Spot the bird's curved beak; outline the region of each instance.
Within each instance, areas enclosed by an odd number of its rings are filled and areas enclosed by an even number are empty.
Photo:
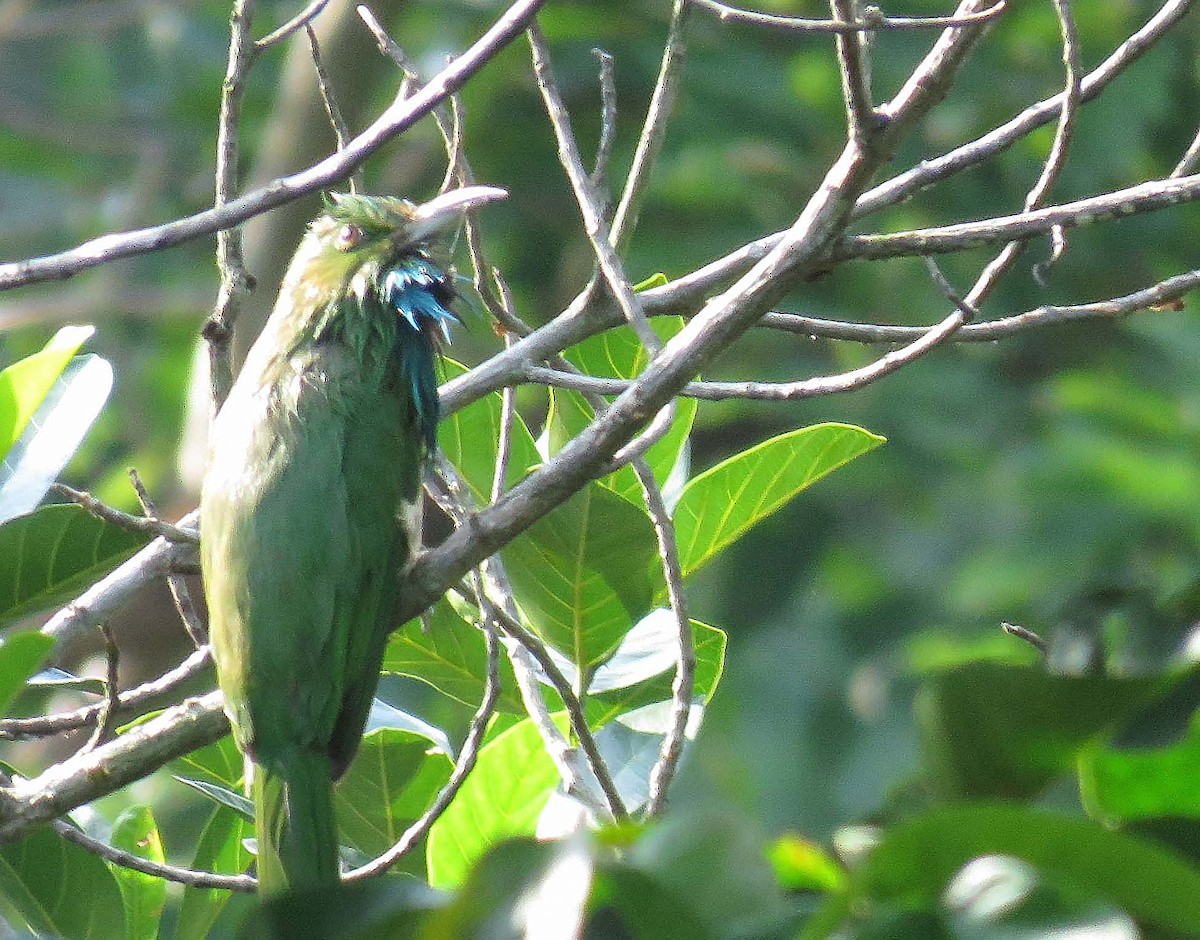
[[[489,186],[466,186],[442,194],[416,207],[413,214],[413,220],[405,234],[409,240],[420,241],[458,223],[466,212],[484,204],[506,198],[508,192],[501,188]]]

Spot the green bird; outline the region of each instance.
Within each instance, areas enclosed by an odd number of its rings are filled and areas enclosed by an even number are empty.
[[[436,445],[438,413],[436,357],[454,319],[452,280],[429,254],[431,241],[460,221],[465,210],[505,196],[504,190],[476,186],[457,189],[420,206],[399,198],[335,194],[311,225],[291,262],[274,309],[211,429],[209,461],[201,497],[201,559],[215,662],[227,712],[252,778],[259,886],[264,897],[331,886],[339,882],[338,841],[331,786],[351,763],[367,722],[398,597],[399,576],[418,548],[421,476]]]

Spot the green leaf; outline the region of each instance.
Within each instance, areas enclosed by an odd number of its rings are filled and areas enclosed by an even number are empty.
[[[471,707],[476,707],[482,698],[486,679],[487,658],[484,638],[479,629],[461,618],[444,597],[430,611],[427,631],[420,620],[413,619],[389,638],[382,669],[386,673],[407,676],[424,682],[451,698]],[[526,711],[517,692],[511,665],[502,652],[499,659],[502,692],[497,707],[506,713],[524,715]]]
[[[646,705],[669,700],[672,694],[672,684],[674,680],[674,647],[672,643],[672,660],[667,669],[650,678],[609,690],[589,694],[587,708],[589,723],[599,727],[616,716]],[[695,684],[694,694],[707,704],[712,698],[723,672],[727,635],[720,629],[692,620],[693,643],[696,657]],[[598,670],[593,685],[605,675],[611,663]]]
[[[111,940],[128,936],[121,892],[107,864],[97,856],[63,840],[49,826],[32,829],[20,841],[0,846],[0,893],[33,933],[71,940]]]
[[[477,502],[482,506],[490,502],[501,422],[500,394],[496,392],[486,396],[447,417],[439,425],[439,444],[443,453],[463,476]],[[532,436],[520,415],[514,415],[509,464],[505,485],[511,486],[522,479],[530,469],[542,462]],[[448,359],[444,363],[447,378],[454,378],[468,371],[465,366]]]
[[[1119,832],[1109,830],[1094,822],[1011,805],[986,803],[938,808],[892,828],[855,875],[856,895],[866,900],[894,899],[910,906],[935,906],[951,877],[969,860],[985,855],[1005,855],[1021,859],[1057,881],[1108,900],[1141,921],[1189,935],[1200,935],[1200,871],[1159,845]]]
[[[43,350],[12,365],[0,372],[0,459],[6,454],[22,433],[29,420],[63,370],[86,340],[94,333],[92,326],[68,326],[60,329]]]
[[[193,777],[238,793],[242,791],[245,767],[245,761],[231,735],[226,735],[217,741],[179,757],[169,765],[170,772],[176,776]]]
[[[0,568],[0,624],[44,609],[73,596],[115,568],[148,542],[148,536],[130,532],[100,520],[75,505],[45,506],[31,513],[11,519],[0,526],[0,557],[6,560]]]
[[[254,804],[250,799],[225,787],[202,780],[193,779],[177,775],[175,779],[184,784],[193,788],[215,802],[231,809],[238,813],[249,822],[254,822]]]
[[[1105,739],[1120,730],[1136,712],[1166,692],[1179,678],[1052,675],[1038,668],[976,662],[934,676],[923,685],[917,704],[918,719],[937,788],[954,795],[1020,797],[1033,796],[1054,778],[1073,769],[1080,750],[1089,743]]]
[[[151,940],[158,936],[160,920],[166,903],[167,885],[164,879],[113,864],[112,870],[121,891],[125,912],[128,936],[132,940]],[[140,857],[161,864],[166,860],[157,825],[149,806],[134,806],[124,811],[113,824],[112,845]]]
[[[1187,736],[1177,744],[1155,749],[1122,749],[1096,746],[1081,754],[1079,766],[1080,790],[1088,814],[1107,822],[1124,822],[1165,817],[1200,819],[1200,715],[1194,716]]]
[[[688,482],[674,513],[683,573],[690,574],[764,518],[781,508],[794,496],[840,466],[882,444],[886,439],[854,426],[828,423],[788,432],[761,443],[725,461]]]
[[[604,662],[616,650],[627,631],[652,608],[654,591],[662,577],[657,565],[657,543],[649,518],[632,504],[594,483],[542,518],[501,552],[519,603],[537,634],[585,672]]]
[[[481,748],[476,766],[445,812],[430,829],[427,852],[428,878],[434,887],[451,888],[462,885],[475,862],[492,846],[509,837],[534,834],[538,817],[559,781],[558,773],[534,724],[526,718]],[[566,729],[565,717],[557,718],[560,729]]]
[[[848,888],[848,877],[845,869],[818,845],[796,834],[788,833],[778,838],[768,846],[767,855],[779,884],[789,891],[816,891],[824,893],[840,892]]]
[[[430,750],[430,741],[416,733],[389,728],[381,728],[366,735],[348,772],[335,788],[335,810],[342,837],[367,855],[378,855],[392,846],[415,820],[423,814],[448,779],[453,768],[451,760],[444,752]]]
[[[640,292],[665,285],[669,282],[664,272],[657,272],[637,284],[633,288],[635,292]]]
[[[0,640],[0,715],[6,714],[7,710],[31,676],[35,674],[54,645],[53,639],[35,631],[29,631],[11,635]]]
[[[586,374],[593,376],[630,379],[639,374],[648,363],[648,355],[631,327],[621,326],[590,337],[565,351],[564,356]],[[693,399],[678,399],[671,429],[645,453],[645,457],[660,485],[664,485],[683,453],[695,419],[698,403]],[[551,453],[555,453],[570,439],[577,435],[594,417],[593,410],[579,393],[561,389],[552,389],[549,424]],[[641,487],[632,469],[627,466],[602,479],[603,484],[636,504],[642,500]],[[680,316],[654,318],[650,325],[662,340],[667,341],[682,329],[684,322]]]
[[[253,824],[244,819],[240,814],[220,806],[214,810],[202,832],[192,866],[196,870],[205,870],[223,874],[240,874],[246,871],[254,858],[242,842],[254,835]],[[184,891],[183,899],[175,929],[176,940],[205,940],[209,935],[211,927],[232,895],[231,891],[188,887]]]

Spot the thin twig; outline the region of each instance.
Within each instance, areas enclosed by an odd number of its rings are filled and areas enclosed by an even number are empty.
[[[870,86],[870,70],[867,55],[867,38],[870,34],[857,29],[849,32],[838,32],[835,39],[847,116],[848,132],[851,139],[865,143],[876,128],[878,117],[874,108]],[[834,22],[857,25],[856,0],[829,0]]]
[[[330,0],[312,0],[300,13],[267,35],[255,41],[254,46],[255,52],[261,52],[273,45],[289,37],[301,28],[310,28],[312,23],[328,4]]]
[[[1030,644],[1044,657],[1048,655],[1050,650],[1049,643],[1036,633],[1024,627],[1007,622],[1002,622],[1001,627],[1004,632],[1020,639]]]
[[[1170,174],[1170,178],[1178,178],[1194,172],[1200,162],[1200,128],[1185,152]]]
[[[68,712],[27,718],[0,718],[0,739],[17,740],[33,737],[42,737],[75,730],[94,724],[106,707],[103,701]],[[193,652],[179,664],[155,679],[120,694],[117,706],[117,715],[124,715],[148,702],[175,690],[206,670],[212,660],[208,646]]]
[[[666,810],[668,791],[682,755],[694,691],[696,662],[693,638],[674,525],[663,499],[661,489],[649,467],[642,458],[633,463],[655,529],[663,572],[666,580],[670,605],[677,629],[678,657],[672,688],[672,703],[668,728],[662,743],[659,756],[649,775],[649,794],[645,815],[651,819]]]
[[[176,572],[168,571],[166,575],[166,581],[181,622],[197,650],[202,649],[208,642],[207,631],[199,615],[184,577]],[[157,517],[157,511],[154,503],[136,470],[130,467],[128,473],[144,513],[148,516]]]
[[[1061,118],[1064,94],[1060,92],[1029,107],[1011,119],[977,138],[938,157],[924,161],[865,192],[857,201],[853,215],[857,219],[912,197],[916,192],[978,164],[1004,150],[1029,133],[1057,118]],[[1083,78],[1080,88],[1080,102],[1085,103],[1096,98],[1110,82],[1121,74],[1150,49],[1185,16],[1193,0],[1168,0],[1141,28],[1118,46],[1108,58]]]
[[[235,0],[232,8],[228,60],[222,91],[218,128],[214,199],[213,212],[219,212],[229,204],[237,187],[237,172],[240,147],[238,133],[246,76],[254,60],[255,48],[252,32],[255,0]],[[253,288],[253,279],[245,270],[240,227],[228,226],[217,231],[217,264],[221,281],[215,307],[203,330],[209,349],[210,379],[214,414],[220,409],[233,383],[232,335],[243,295]]]
[[[617,95],[615,83],[613,57],[605,50],[595,47],[591,53],[597,58],[599,65],[599,82],[601,94],[601,126],[594,164],[589,178],[595,192],[608,194],[607,171],[615,140],[617,117]]]
[[[51,488],[54,492],[69,499],[100,519],[113,525],[138,534],[164,538],[173,542],[194,545],[199,543],[199,535],[195,532],[150,516],[134,516],[109,506],[87,492],[78,490],[61,483],[54,483]]]
[[[497,452],[491,492],[491,501],[495,502],[502,496],[506,486],[512,448],[512,435],[516,417],[516,391],[514,386],[506,386],[501,393],[501,404],[500,425],[497,442]],[[512,337],[506,334],[504,340],[506,347],[511,345]]]
[[[0,264],[0,291],[19,286],[69,277],[100,264],[171,247],[236,225],[345,178],[388,141],[409,128],[454,93],[521,32],[546,0],[516,0],[470,48],[414,95],[397,99],[366,129],[349,142],[346,148],[295,174],[276,179],[223,205],[160,225],[97,237],[61,253]]]
[[[450,777],[430,806],[420,818],[410,825],[392,847],[368,863],[343,875],[343,881],[351,882],[381,874],[402,859],[425,835],[450,804],[475,766],[480,748],[501,691],[499,672],[499,643],[492,625],[486,622],[480,625],[484,635],[487,657],[487,667],[483,697],[470,723],[467,734]]]
[[[304,27],[309,44],[311,57],[316,74],[319,91],[328,120],[335,136],[337,150],[341,151],[345,149],[351,137],[349,130],[332,89],[331,81],[324,64],[316,32],[310,23],[305,23]],[[357,179],[362,168],[350,178],[350,192],[356,192],[362,187]]]
[[[1054,182],[1058,179],[1065,164],[1069,144],[1073,135],[1080,95],[1078,45],[1074,21],[1068,0],[1053,0],[1062,35],[1066,73],[1066,85],[1063,92],[1061,112],[1052,147],[1038,178],[1024,199],[1024,211],[1029,212],[1040,207]],[[1028,243],[1027,239],[1017,239],[1008,243],[997,256],[987,265],[966,297],[970,306],[977,307],[988,297],[1003,275],[1011,268]],[[1057,258],[1065,245],[1064,226],[1057,225],[1050,228],[1053,246],[1051,262]]]
[[[96,728],[89,740],[82,749],[85,753],[110,740],[116,725],[119,706],[119,650],[110,627],[106,622],[99,625],[105,643],[106,667],[105,694]]]
[[[527,31],[536,77],[557,142],[559,156],[582,214],[585,230],[605,279],[619,307],[641,342],[653,354],[661,348],[661,340],[649,325],[611,241],[610,230],[580,155],[551,65],[544,36],[535,21]]]
[[[895,30],[960,27],[979,23],[997,17],[1006,7],[1005,0],[1001,0],[992,7],[977,13],[962,16],[924,17],[895,17],[885,16],[877,10],[860,22],[847,21],[839,17],[832,20],[824,20],[766,14],[742,9],[714,0],[688,0],[692,4],[713,13],[723,22],[734,22],[796,32],[831,33],[842,35],[871,30]]]
[[[618,254],[626,250],[635,228],[640,207],[653,167],[661,150],[682,73],[686,49],[685,30],[693,5],[692,0],[675,0],[656,84],[621,197],[612,218],[610,240]]]
[[[484,615],[518,642],[518,647],[509,651],[520,693],[532,720],[539,730],[549,754],[559,768],[568,791],[580,798],[593,811],[621,819],[628,815],[592,735],[579,699],[541,641],[520,624],[515,613],[493,603],[484,581],[484,575],[476,571],[475,599]],[[569,721],[587,760],[588,769],[600,788],[600,794],[590,794],[587,778],[581,777],[570,754],[572,750],[555,725],[542,699],[536,676],[526,656],[540,667],[562,699]],[[438,455],[439,473],[445,488],[444,499],[438,502],[461,528],[469,526],[473,517],[467,508],[470,496],[457,471],[444,456]],[[487,567],[494,567],[494,560],[487,559]],[[488,579],[494,581],[494,570]]]

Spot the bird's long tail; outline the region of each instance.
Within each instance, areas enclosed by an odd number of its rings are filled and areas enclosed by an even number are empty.
[[[254,802],[257,845],[257,872],[260,896],[264,899],[294,891],[306,891],[334,886],[339,880],[337,832],[333,809],[329,756],[315,750],[303,749],[281,760],[267,761],[255,765],[252,789]]]

